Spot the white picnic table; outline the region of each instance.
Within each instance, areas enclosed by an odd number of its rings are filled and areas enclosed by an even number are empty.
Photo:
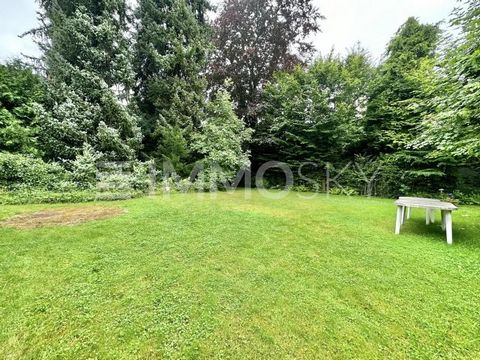
[[[411,212],[411,208],[421,208],[426,209],[426,224],[435,223],[435,210],[440,210],[442,219],[442,229],[446,232],[447,244],[453,244],[452,223],[452,211],[459,209],[451,203],[442,201],[435,199],[412,197],[401,197],[394,203],[397,207],[395,234],[400,234],[401,225],[405,224],[405,220],[410,218]]]

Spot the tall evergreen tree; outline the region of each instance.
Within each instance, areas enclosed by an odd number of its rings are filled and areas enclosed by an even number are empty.
[[[82,150],[85,143],[89,144],[106,159],[115,160],[132,159],[136,154],[142,140],[137,118],[126,106],[133,81],[129,44],[126,34],[128,29],[128,11],[125,0],[40,0],[42,27],[33,31],[43,51],[41,60],[48,83],[49,94],[41,115],[41,130],[40,134],[46,157],[52,159],[74,159]]]
[[[190,160],[190,152],[187,145],[191,140],[192,133],[204,116],[206,89],[205,71],[208,49],[208,30],[205,15],[210,6],[206,0],[140,0],[136,12],[136,36],[134,66],[136,77],[135,98],[142,117],[142,128],[145,135],[144,146],[144,153],[146,157],[171,160],[176,167],[183,168]]]

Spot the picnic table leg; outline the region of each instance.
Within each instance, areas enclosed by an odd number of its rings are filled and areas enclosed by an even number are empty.
[[[410,219],[411,217],[411,208],[409,207],[407,207],[407,219]]]
[[[426,211],[426,223],[427,225],[435,223],[435,216],[434,209],[431,209],[427,208]]]
[[[449,245],[453,243],[452,224],[452,212],[447,210],[446,212],[445,210],[445,220],[446,232],[447,242]]]
[[[400,230],[402,222],[403,212],[403,206],[397,206],[396,223],[395,230],[395,234],[400,234]]]
[[[442,230],[445,231],[446,229],[445,214],[445,210],[441,210],[441,214],[442,226]]]

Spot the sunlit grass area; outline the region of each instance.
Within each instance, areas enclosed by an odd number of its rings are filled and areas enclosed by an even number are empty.
[[[425,226],[423,212],[417,209],[398,237],[393,232],[396,210],[392,200],[317,196],[312,199],[301,198],[313,195],[292,193],[282,200],[267,199],[255,191],[249,199],[241,190],[231,194],[174,194],[99,205],[126,209],[116,217],[72,225],[57,225],[33,229],[0,228],[0,358],[227,358],[423,358],[474,358],[480,356],[480,208],[463,206],[454,215],[454,246],[448,246],[439,224]],[[87,209],[98,204],[5,206],[0,209],[0,220],[22,212],[73,207]]]

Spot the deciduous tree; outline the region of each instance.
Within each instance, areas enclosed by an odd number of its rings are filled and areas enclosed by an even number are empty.
[[[464,6],[457,9],[454,13],[451,21],[451,25],[459,35],[448,41],[438,71],[439,75],[427,84],[426,88],[432,95],[430,103],[433,110],[426,115],[422,124],[423,135],[413,143],[417,148],[429,150],[429,157],[451,164],[478,164],[480,160],[480,0],[469,0],[464,2]]]
[[[368,135],[367,145],[373,152],[388,153],[403,149],[415,136],[415,130],[420,122],[422,109],[415,106],[421,93],[418,78],[411,75],[425,64],[424,60],[434,58],[439,36],[439,29],[437,25],[423,24],[413,17],[407,20],[399,29],[388,45],[385,60],[378,70],[378,76],[373,84],[368,105],[366,128]]]
[[[252,130],[245,127],[243,123],[235,114],[229,93],[224,89],[220,89],[215,95],[213,100],[208,103],[206,120],[201,124],[200,132],[194,134],[193,148],[202,155],[202,162],[205,168],[202,179],[213,185],[220,185],[228,181],[232,181],[239,170],[247,169],[250,165],[249,152],[244,149],[245,144],[250,140]]]
[[[342,161],[362,138],[364,117],[367,98],[367,85],[373,71],[367,55],[358,49],[343,59],[333,54],[318,59],[306,70],[298,67],[291,73],[283,72],[277,73],[274,78],[265,88],[263,107],[255,139],[255,152],[261,161],[277,160],[286,162],[297,170],[303,162],[312,162],[318,165],[327,162]]]
[[[242,117],[248,126],[255,126],[261,90],[266,83],[272,76],[275,71],[290,69],[308,59],[312,53],[313,46],[308,37],[319,31],[319,22],[322,17],[311,0],[225,0],[213,25],[214,31],[213,40],[216,50],[213,55],[210,68],[210,79],[213,85],[222,86],[226,78],[232,80],[232,96],[237,106],[237,114]]]

